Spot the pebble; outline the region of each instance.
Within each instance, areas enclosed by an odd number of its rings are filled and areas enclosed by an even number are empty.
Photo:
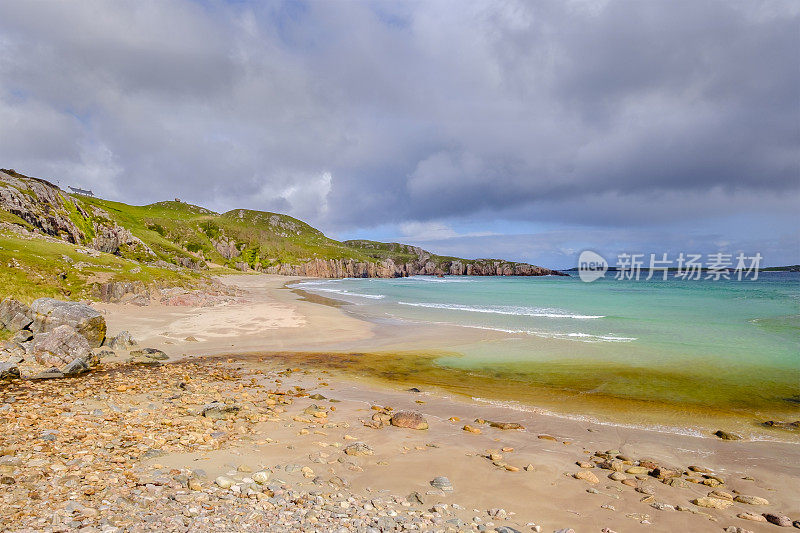
[[[734,503],[728,500],[711,497],[701,497],[693,500],[691,502],[700,507],[720,509],[725,509]]]

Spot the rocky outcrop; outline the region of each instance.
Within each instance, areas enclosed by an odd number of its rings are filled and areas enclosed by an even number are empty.
[[[102,283],[94,285],[92,292],[93,296],[104,302],[117,303],[123,302],[128,303],[136,303],[145,305],[149,302],[151,295],[146,285],[140,281],[116,281],[112,282]]]
[[[19,217],[45,235],[58,238],[72,244],[83,244],[96,250],[119,255],[123,249],[136,255],[155,257],[155,253],[127,229],[111,222],[109,214],[100,208],[85,205],[64,192],[57,186],[45,180],[24,176],[12,170],[0,170],[0,208]]]
[[[106,325],[104,317],[97,311],[88,305],[75,302],[68,302],[47,298],[41,298],[34,301],[31,307],[31,317],[33,321],[31,329],[35,334],[50,332],[63,325],[67,325],[74,329],[87,340],[90,347],[95,348],[101,346],[106,336]]]
[[[327,278],[353,277],[360,278],[395,278],[416,275],[456,275],[479,276],[542,276],[546,275],[567,276],[564,273],[524,263],[515,263],[496,260],[477,260],[469,262],[455,261],[413,261],[397,264],[390,258],[376,263],[347,260],[328,260],[316,259],[300,265],[278,264],[261,270],[270,274]]]
[[[222,257],[229,260],[239,256],[240,252],[235,242],[222,237],[218,239],[211,239],[211,243]]]

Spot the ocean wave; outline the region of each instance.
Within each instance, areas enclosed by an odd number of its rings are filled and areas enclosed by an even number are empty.
[[[574,340],[578,340],[582,342],[631,342],[639,339],[631,337],[624,337],[613,335],[597,335],[579,332],[564,333],[558,332],[548,332],[519,329],[509,329],[484,326],[464,325],[459,326],[469,328],[495,331],[513,334],[524,334],[546,338]]]
[[[351,296],[370,299],[381,299],[385,298],[385,295],[379,294],[375,295],[371,294],[357,293],[341,289],[332,289],[328,288],[314,287],[313,289],[309,289],[315,292],[322,292],[333,293],[346,296]]]
[[[556,318],[581,319],[596,319],[605,318],[605,315],[592,315],[572,314],[555,309],[509,306],[472,306],[456,304],[427,303],[419,302],[405,302],[399,301],[398,304],[407,306],[440,309],[469,312],[506,315],[518,315],[535,317]]]
[[[401,281],[422,282],[445,283],[473,283],[477,281],[477,280],[459,278],[450,278],[446,277],[442,278],[431,276],[410,276],[403,278],[397,278],[396,281],[403,280]]]

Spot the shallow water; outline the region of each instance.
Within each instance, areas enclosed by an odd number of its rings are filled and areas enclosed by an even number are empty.
[[[729,416],[755,420],[800,418],[800,275],[796,273],[761,273],[758,281],[688,281],[677,279],[641,281],[602,280],[586,284],[575,278],[540,277],[434,278],[314,280],[293,285],[307,291],[349,302],[345,309],[376,321],[388,320],[407,327],[411,338],[417,325],[440,324],[494,333],[491,338],[471,343],[455,337],[445,353],[408,355],[393,360],[391,373],[412,372],[415,380],[454,389],[467,382],[472,395],[564,410],[623,414],[628,421],[653,423],[668,418],[671,424],[690,417]]]

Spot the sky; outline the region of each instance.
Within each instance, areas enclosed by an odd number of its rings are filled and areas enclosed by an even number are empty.
[[[600,252],[613,263],[617,253],[762,253],[765,265],[800,264],[800,1],[631,0],[358,2],[354,1],[275,2],[162,0],[53,2],[0,1],[0,167],[92,190],[99,196],[138,205],[177,197],[221,212],[240,207],[280,212],[303,219],[336,239],[361,238],[412,243],[442,254],[469,257],[499,257],[557,268],[570,268],[583,248]]]

